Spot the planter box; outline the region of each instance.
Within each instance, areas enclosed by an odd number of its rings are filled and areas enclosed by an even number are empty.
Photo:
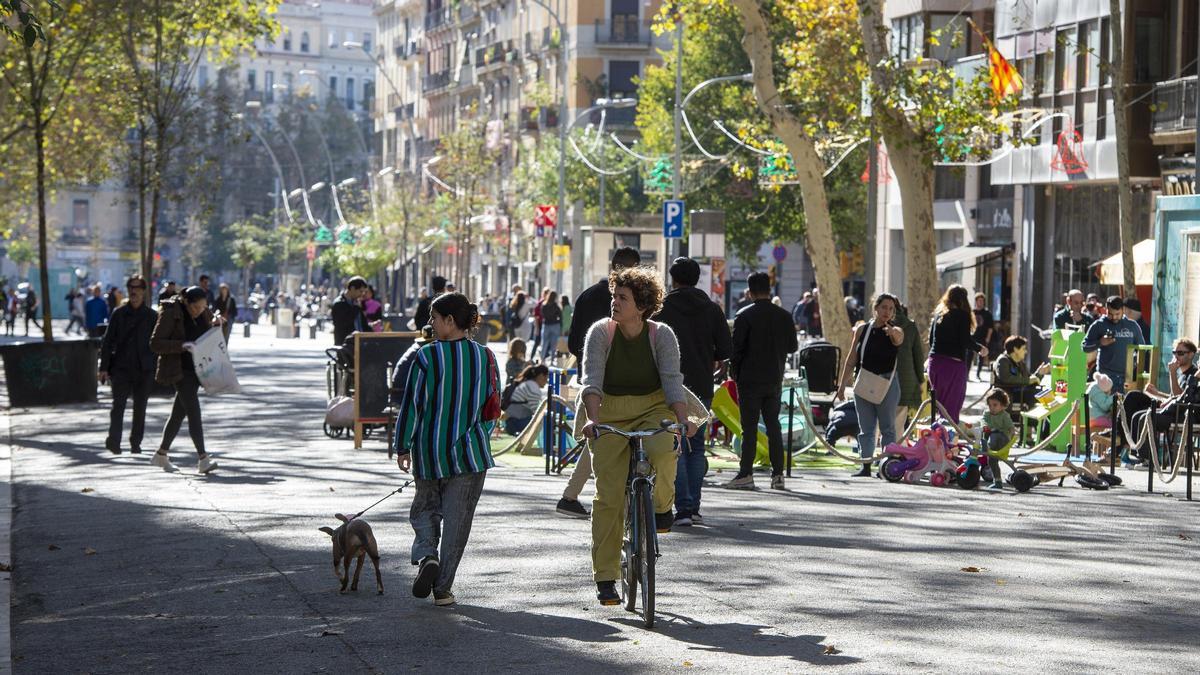
[[[97,378],[99,339],[51,341],[50,343],[30,342],[0,347],[0,353],[3,357],[9,398],[11,407],[32,407],[97,401]]]

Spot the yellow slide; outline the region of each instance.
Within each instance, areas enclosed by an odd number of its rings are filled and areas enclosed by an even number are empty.
[[[712,412],[722,424],[728,428],[736,436],[744,440],[740,418],[740,411],[738,405],[734,402],[727,383],[721,385],[714,394],[712,405]],[[766,434],[760,429],[757,438],[757,446],[756,459],[758,464],[769,463],[769,457],[768,440]]]

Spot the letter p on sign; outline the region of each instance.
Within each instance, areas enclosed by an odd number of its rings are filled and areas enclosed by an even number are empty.
[[[685,205],[683,200],[668,200],[664,202],[663,211],[663,236],[667,239],[679,239],[683,238]]]

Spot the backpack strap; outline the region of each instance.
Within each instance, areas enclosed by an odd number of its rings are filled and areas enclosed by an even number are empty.
[[[609,319],[606,328],[608,346],[611,347],[618,325],[615,320]],[[646,320],[649,330],[649,337],[653,349],[654,344],[658,327],[658,323],[653,321]]]

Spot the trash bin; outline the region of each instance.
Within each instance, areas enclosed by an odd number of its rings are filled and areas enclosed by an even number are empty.
[[[275,310],[277,318],[276,325],[276,337],[282,339],[292,339],[296,337],[296,328],[294,324],[294,313],[292,309],[284,307],[280,307]]]

